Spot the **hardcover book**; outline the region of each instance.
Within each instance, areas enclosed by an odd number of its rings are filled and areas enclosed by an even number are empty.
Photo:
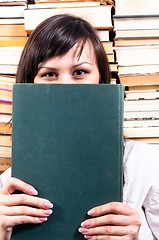
[[[40,8],[39,9],[38,4],[36,4],[36,8],[34,8],[32,3],[24,12],[25,24],[25,29],[28,34],[29,34],[35,29],[37,25],[47,18],[57,14],[72,14],[83,18],[92,24],[95,28],[104,29],[111,29],[113,28],[112,21],[112,14],[111,16],[112,7],[111,5],[107,5],[85,7],[60,7]]]
[[[97,85],[91,84],[65,84],[15,84],[13,88],[13,130],[12,175],[29,183],[35,187],[39,193],[39,197],[43,197],[48,199],[54,204],[53,213],[45,223],[37,225],[20,225],[14,228],[11,240],[17,240],[21,239],[26,240],[31,239],[42,240],[47,239],[66,240],[83,240],[83,235],[78,232],[81,222],[88,218],[87,211],[96,206],[112,201],[122,201],[122,187],[123,179],[122,175],[123,141],[123,107],[124,89],[122,85],[101,84]]]

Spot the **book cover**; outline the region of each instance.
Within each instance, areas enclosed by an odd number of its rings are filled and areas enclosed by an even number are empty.
[[[21,225],[14,228],[12,240],[17,240],[21,239],[25,240],[32,239],[40,240],[45,239],[68,240],[79,240],[84,238],[78,231],[80,225],[87,217],[87,211],[93,207],[112,201],[122,201],[122,159],[123,151],[122,147],[123,133],[123,106],[124,90],[123,86],[119,85],[69,84],[64,85],[44,84],[16,84],[13,88],[13,130],[12,175],[21,179],[33,185],[38,191],[40,196],[48,199],[53,202],[54,206],[53,214],[49,217],[48,221],[40,225]]]

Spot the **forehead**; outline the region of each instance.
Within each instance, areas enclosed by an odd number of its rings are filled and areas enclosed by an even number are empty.
[[[90,41],[86,41],[84,44],[81,42],[76,43],[72,48],[65,53],[59,56],[54,57],[54,56],[49,58],[45,60],[39,64],[39,67],[41,67],[41,65],[44,65],[49,62],[53,62],[57,64],[59,63],[57,62],[70,62],[70,61],[75,63],[82,62],[87,62],[96,63],[96,59],[93,46],[91,42]]]
[[[77,43],[73,46],[75,56],[81,56],[79,57],[84,56],[93,57],[94,59],[95,55],[94,48],[92,44],[88,39],[85,43],[81,42]]]

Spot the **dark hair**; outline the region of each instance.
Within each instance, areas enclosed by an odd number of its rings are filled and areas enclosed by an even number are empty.
[[[106,53],[98,37],[94,28],[86,21],[78,17],[66,14],[60,14],[51,17],[45,20],[37,26],[30,36],[24,48],[22,53],[17,71],[16,78],[16,83],[33,83],[38,70],[38,64],[43,61],[51,57],[55,56],[59,56],[69,51],[77,42],[81,42],[81,52],[86,41],[89,40],[93,46],[98,67],[100,76],[100,83],[110,83],[110,77],[109,64],[107,58]]]

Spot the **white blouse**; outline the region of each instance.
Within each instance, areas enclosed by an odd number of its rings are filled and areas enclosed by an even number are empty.
[[[123,202],[136,209],[140,217],[142,223],[139,234],[139,240],[154,240],[159,239],[159,151],[156,147],[136,141],[126,140],[124,143],[124,156],[123,163],[124,177],[124,181]],[[11,177],[11,168],[10,168],[0,175],[0,186],[3,186],[7,180]]]

